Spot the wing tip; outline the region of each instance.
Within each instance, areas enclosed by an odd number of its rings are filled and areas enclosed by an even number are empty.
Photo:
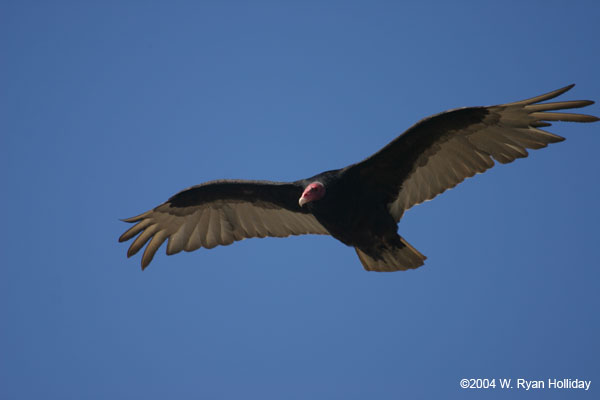
[[[130,258],[138,252],[140,250],[136,249],[134,251],[133,244],[132,247],[131,245],[127,251],[127,258]]]
[[[590,122],[595,122],[600,121],[600,118],[595,116],[589,115],[587,116],[590,117],[589,120],[583,121],[581,121],[585,123]]]
[[[523,106],[533,104],[552,99],[559,96],[572,89],[576,85],[573,83],[563,87],[534,97],[519,101],[506,104],[507,105],[515,106],[519,105]]]
[[[120,219],[120,220],[124,222],[131,223],[137,222],[141,220],[154,211],[152,210],[150,210],[143,213],[133,217]]]
[[[568,85],[558,89],[553,92],[557,93],[555,96],[555,97],[561,95],[566,92],[570,90],[574,87],[575,87],[575,83],[572,83]]]
[[[143,272],[147,267],[148,267],[152,260],[156,251],[153,248],[149,247],[150,245],[149,243],[145,250],[141,260],[141,268]]]

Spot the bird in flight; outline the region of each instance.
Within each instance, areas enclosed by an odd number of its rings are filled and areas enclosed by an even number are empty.
[[[422,266],[426,257],[397,234],[397,225],[405,211],[455,186],[467,178],[486,171],[497,162],[505,164],[528,155],[527,149],[540,149],[565,138],[540,129],[552,125],[547,121],[590,122],[599,121],[597,117],[583,114],[565,113],[560,110],[590,106],[594,101],[580,100],[543,103],[570,90],[574,84],[527,100],[493,106],[461,108],[444,112],[421,120],[380,150],[361,162],[292,182],[237,180],[216,180],[185,189],[153,209],[123,221],[135,224],[119,237],[119,241],[124,242],[136,237],[126,253],[128,257],[133,256],[148,242],[141,260],[142,269],[146,268],[161,245],[167,240],[166,254],[170,255],[180,252],[231,244],[242,239],[257,237],[286,237],[291,235],[314,234],[329,235],[354,248],[363,267],[370,271],[394,271],[412,269]]]

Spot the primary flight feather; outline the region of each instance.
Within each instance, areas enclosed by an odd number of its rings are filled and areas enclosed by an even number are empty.
[[[574,85],[522,101],[487,107],[470,107],[447,111],[421,120],[379,151],[363,161],[340,169],[328,171],[309,178],[287,183],[265,181],[223,180],[208,182],[181,191],[156,208],[123,221],[135,224],[118,238],[120,242],[135,238],[127,253],[130,258],[146,245],[141,262],[143,270],[148,266],[159,247],[167,240],[167,254],[225,245],[247,238],[272,236],[277,237],[306,234],[327,234],[354,248],[364,268],[371,271],[392,271],[412,269],[422,266],[426,257],[397,234],[397,224],[405,211],[455,186],[467,178],[493,167],[495,161],[505,164],[528,155],[527,149],[538,149],[565,139],[539,128],[550,126],[549,121],[590,122],[598,121],[598,117],[559,111],[591,105],[594,101],[584,100],[543,103],[570,90]]]

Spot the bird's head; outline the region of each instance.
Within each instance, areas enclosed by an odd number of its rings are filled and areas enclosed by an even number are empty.
[[[301,197],[299,199],[299,203],[300,207],[307,203],[317,200],[321,199],[325,194],[325,186],[320,182],[316,181],[309,184],[304,190]]]

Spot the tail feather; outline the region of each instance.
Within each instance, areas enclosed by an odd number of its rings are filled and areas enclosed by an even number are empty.
[[[401,270],[415,269],[423,265],[426,257],[417,250],[402,238],[400,238],[400,246],[386,246],[375,249],[363,249],[355,247],[356,252],[365,270],[383,272],[389,272]]]

